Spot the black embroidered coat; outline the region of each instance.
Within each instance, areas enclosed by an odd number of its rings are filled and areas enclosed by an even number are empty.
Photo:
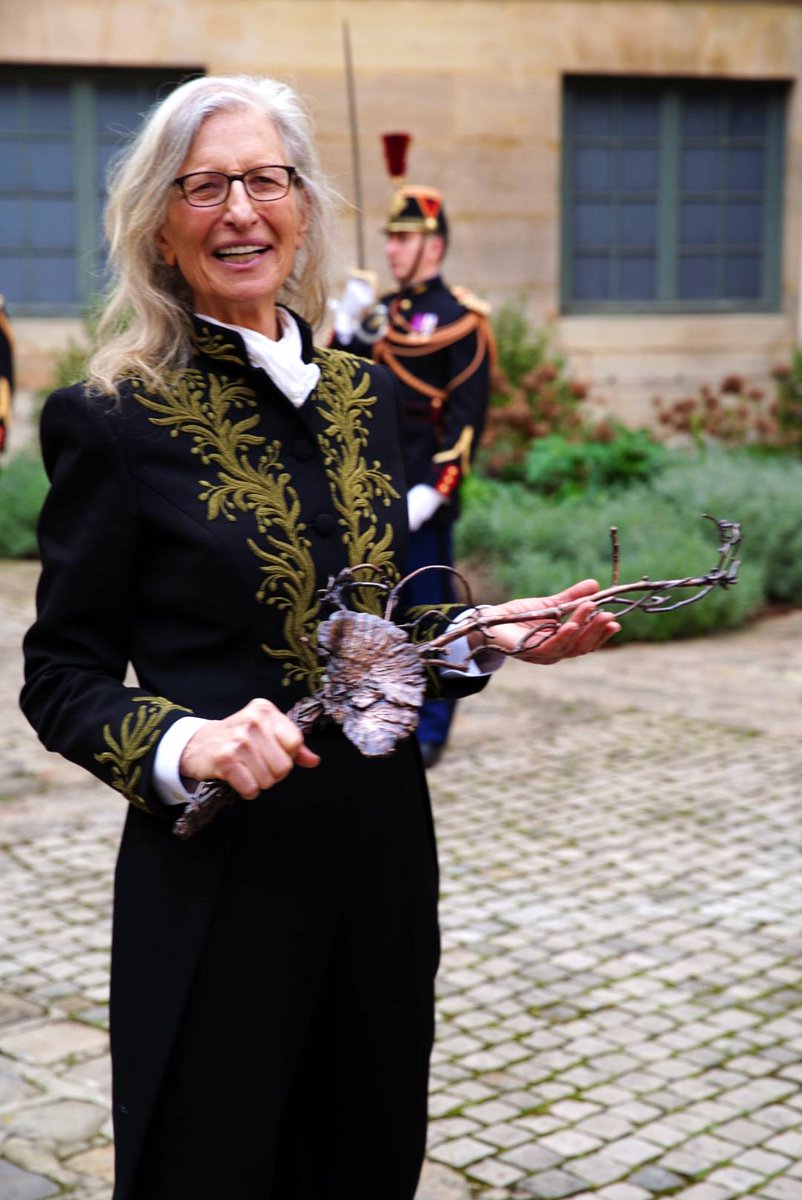
[[[43,567],[36,622],[26,637],[22,708],[45,744],[102,778],[130,802],[117,868],[112,966],[112,1041],[117,1178],[115,1200],[128,1198],[149,1119],[205,935],[241,824],[280,809],[307,822],[286,836],[302,842],[281,847],[281,866],[304,854],[303,838],[313,838],[320,797],[354,795],[399,807],[429,808],[425,780],[413,738],[388,759],[364,760],[336,730],[309,738],[324,760],[317,770],[298,770],[253,803],[233,806],[187,843],[170,833],[177,810],[162,803],[151,785],[155,749],[163,732],[186,712],[213,719],[232,713],[259,695],[285,708],[314,689],[320,676],[314,634],[322,616],[318,590],[345,566],[369,561],[392,577],[407,534],[396,387],[388,371],[337,351],[313,349],[309,328],[302,327],[305,359],[321,366],[320,384],[297,411],[260,369],[252,368],[237,334],[197,321],[195,359],[160,393],[129,380],[119,403],[88,397],[80,386],[55,392],[41,417],[43,454],[52,485],[39,526]],[[421,922],[421,976],[432,980],[436,964],[436,869],[431,838],[409,920]],[[460,695],[482,685],[459,681]],[[138,684],[123,682],[130,662]]]

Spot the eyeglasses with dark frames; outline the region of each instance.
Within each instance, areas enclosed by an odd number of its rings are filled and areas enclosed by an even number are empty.
[[[298,169],[293,166],[269,164],[255,167],[243,173],[235,174],[213,171],[192,172],[176,178],[172,184],[180,189],[185,200],[193,207],[208,207],[222,204],[228,199],[232,182],[237,181],[241,182],[248,196],[255,201],[271,201],[281,199],[287,195]]]

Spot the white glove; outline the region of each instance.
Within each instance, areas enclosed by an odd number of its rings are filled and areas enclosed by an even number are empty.
[[[334,329],[339,341],[346,345],[352,340],[366,312],[375,306],[377,298],[375,285],[371,277],[366,273],[354,273],[349,276],[341,297],[337,304],[334,319]]]
[[[438,508],[446,501],[437,490],[426,484],[416,484],[407,493],[408,516],[410,531],[415,532],[437,512]]]

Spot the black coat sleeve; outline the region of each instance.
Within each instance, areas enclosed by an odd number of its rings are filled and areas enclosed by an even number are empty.
[[[40,517],[39,534],[42,571],[37,596],[37,618],[24,640],[25,679],[20,706],[47,748],[65,755],[119,791],[133,804],[168,818],[176,811],[160,802],[150,783],[156,746],[164,730],[188,710],[125,682],[130,655],[132,620],[135,606],[139,530],[135,490],[124,457],[122,440],[113,433],[119,422],[109,415],[110,401],[89,399],[80,387],[55,392],[45,404],[41,425],[42,454],[51,485]]]

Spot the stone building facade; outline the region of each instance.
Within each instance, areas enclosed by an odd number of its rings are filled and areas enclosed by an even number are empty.
[[[381,133],[400,129],[412,133],[408,179],[443,187],[454,232],[447,274],[497,305],[522,299],[534,325],[548,325],[575,372],[630,422],[646,420],[652,394],[675,395],[736,372],[759,384],[800,340],[802,125],[802,3],[785,0],[122,0],[0,0],[0,150],[36,149],[37,132],[16,129],[11,111],[51,78],[77,87],[73,122],[81,126],[81,80],[151,81],[154,86],[192,71],[265,73],[288,79],[306,97],[315,119],[323,163],[347,202],[355,193],[342,33],[347,22],[354,70],[366,264],[385,278],[380,227],[390,189],[381,153]],[[14,232],[23,226],[36,185],[0,168],[0,291],[7,292],[17,334],[21,382],[34,386],[46,379],[49,352],[76,333],[79,299],[25,292],[22,275],[41,262],[35,245],[24,262]],[[343,271],[356,260],[355,211],[343,203],[340,261]],[[97,213],[73,205],[73,218],[91,240]],[[3,269],[16,270],[15,291],[3,282]]]

